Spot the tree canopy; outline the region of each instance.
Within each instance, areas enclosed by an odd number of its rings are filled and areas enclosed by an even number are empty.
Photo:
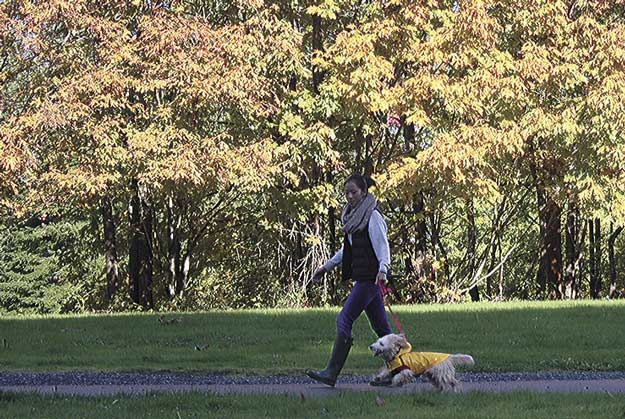
[[[601,295],[602,260],[610,265],[610,286],[602,295],[618,296],[624,282],[615,274],[622,248],[617,236],[625,222],[625,51],[625,1],[590,2],[581,0],[493,1],[244,1],[8,0],[0,3],[0,204],[3,228],[19,243],[40,240],[36,229],[63,222],[81,228],[84,252],[77,256],[67,248],[82,238],[68,226],[66,242],[54,235],[60,255],[42,276],[74,293],[88,276],[94,285],[86,309],[138,307],[177,308],[323,304],[339,302],[344,285],[331,275],[320,287],[310,284],[310,273],[341,245],[339,222],[343,179],[355,171],[373,176],[388,224],[398,288],[406,301],[446,301],[467,298],[559,298]],[[16,266],[8,256],[0,272],[0,289],[15,281]],[[70,254],[82,258],[81,269],[65,269]]]

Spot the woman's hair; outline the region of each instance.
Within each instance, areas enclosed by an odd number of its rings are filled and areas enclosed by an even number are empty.
[[[345,184],[352,182],[362,191],[367,192],[369,187],[375,186],[375,181],[368,176],[366,176],[359,174],[352,174],[345,182]]]

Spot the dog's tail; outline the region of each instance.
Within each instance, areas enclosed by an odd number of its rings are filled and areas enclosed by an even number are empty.
[[[470,365],[468,366],[474,365],[474,360],[470,355],[462,354],[454,354],[449,357],[449,358],[454,365],[454,366],[459,365]]]

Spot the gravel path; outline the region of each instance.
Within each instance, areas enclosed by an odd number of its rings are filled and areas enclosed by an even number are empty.
[[[67,394],[91,396],[98,395],[131,394],[143,394],[151,392],[182,392],[195,391],[219,394],[293,394],[303,396],[321,396],[337,394],[344,391],[367,391],[381,394],[432,391],[432,386],[423,380],[397,389],[368,386],[369,376],[357,375],[342,375],[335,388],[316,383],[303,375],[257,376],[235,376],[216,373],[122,373],[100,372],[22,372],[20,373],[0,373],[0,391],[17,392],[35,392],[45,394]],[[606,392],[612,394],[625,395],[625,371],[623,372],[551,372],[529,373],[459,373],[458,377],[463,383],[463,391],[502,392],[520,390],[547,392]]]
[[[218,373],[166,373],[94,372],[0,372],[0,387],[11,386],[64,385],[274,385],[297,384],[312,384],[315,382],[303,374],[299,375],[245,376],[237,376]],[[619,372],[574,372],[504,373],[458,373],[458,378],[463,382],[538,381],[548,381],[611,380],[625,380],[625,371]],[[339,379],[339,383],[350,384],[365,384],[369,382],[371,376],[342,374]]]

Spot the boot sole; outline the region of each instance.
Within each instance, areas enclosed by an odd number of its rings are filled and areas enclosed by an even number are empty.
[[[309,371],[306,371],[306,375],[312,379],[316,381],[332,387],[334,387],[336,383],[336,381],[331,381],[317,375],[313,372]]]

